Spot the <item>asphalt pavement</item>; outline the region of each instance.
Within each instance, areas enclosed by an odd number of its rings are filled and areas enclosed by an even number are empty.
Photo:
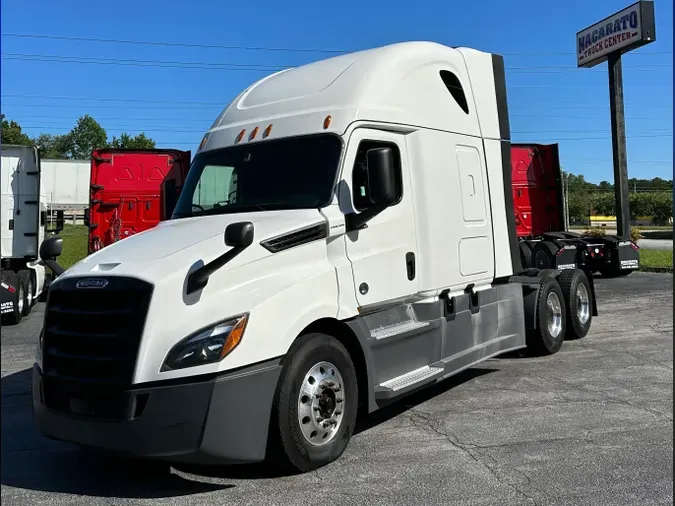
[[[1,491],[4,505],[207,505],[402,505],[673,505],[673,276],[636,272],[625,278],[596,280],[600,315],[585,340],[566,342],[559,354],[544,358],[497,358],[406,399],[363,421],[345,454],[338,461],[315,472],[287,477],[261,465],[201,468],[130,462],[91,456],[66,444],[43,439],[32,426],[29,370],[40,325],[41,305],[19,327],[3,327],[1,341],[2,430]]]

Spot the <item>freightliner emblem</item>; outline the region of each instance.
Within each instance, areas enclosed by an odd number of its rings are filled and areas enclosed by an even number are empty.
[[[76,284],[76,288],[81,289],[93,289],[104,288],[108,285],[108,281],[104,279],[85,279],[77,282]]]

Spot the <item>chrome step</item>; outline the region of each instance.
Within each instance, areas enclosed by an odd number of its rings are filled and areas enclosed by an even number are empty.
[[[429,325],[430,321],[420,321],[410,320],[395,324],[377,328],[370,331],[371,337],[372,337],[378,340],[383,339],[415,330]]]
[[[389,389],[395,392],[415,384],[432,377],[443,373],[445,367],[428,366],[428,365],[387,381],[381,384],[380,387]]]

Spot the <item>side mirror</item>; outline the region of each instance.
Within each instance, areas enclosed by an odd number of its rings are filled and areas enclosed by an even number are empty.
[[[186,290],[188,295],[203,288],[207,285],[209,277],[215,272],[233,259],[252,244],[254,236],[254,225],[250,222],[239,222],[230,224],[226,227],[224,235],[225,244],[232,248],[209,263],[201,267],[188,276]]]
[[[374,205],[392,205],[397,201],[398,197],[396,189],[396,182],[394,155],[391,148],[375,148],[370,150],[366,153],[367,161],[367,168],[368,186],[371,200]]]
[[[225,232],[224,239],[227,246],[238,248],[246,248],[252,244],[254,236],[254,225],[250,222],[236,222],[238,223],[233,223],[227,226]]]
[[[88,227],[90,224],[90,210],[91,209],[87,208],[84,210],[83,223],[84,225]]]
[[[59,236],[53,236],[44,240],[40,246],[39,253],[40,258],[44,261],[52,260],[58,257],[62,254],[63,244],[63,238]]]
[[[63,230],[65,224],[64,211],[60,210],[56,212],[55,226],[51,227],[47,227],[46,231],[53,234],[57,234]]]

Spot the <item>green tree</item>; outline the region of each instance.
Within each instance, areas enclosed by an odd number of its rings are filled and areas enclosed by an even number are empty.
[[[615,212],[615,197],[613,192],[598,192],[593,195],[592,203],[595,210],[597,214],[604,216],[613,216]]]
[[[89,115],[84,115],[78,119],[76,126],[67,135],[67,140],[68,148],[67,152],[68,158],[88,160],[91,156],[92,151],[96,149],[105,148],[108,144],[106,131],[96,120]]]
[[[44,134],[40,134],[36,140],[35,138],[35,143],[40,149],[42,159],[64,159],[68,158],[68,153],[71,145],[70,140],[67,134],[62,135]]]
[[[109,147],[119,149],[129,148],[136,149],[155,149],[155,141],[147,137],[143,132],[133,137],[126,133],[122,133],[119,138],[113,136],[113,140],[109,143]]]
[[[19,145],[24,145],[29,146],[33,145],[33,142],[27,134],[23,133],[20,125],[13,120],[6,120],[4,114],[0,115],[1,121],[1,140],[2,144]]]
[[[673,193],[672,192],[660,192],[652,194],[652,208],[651,213],[653,224],[658,225],[665,225],[669,223],[669,220],[673,218]]]

